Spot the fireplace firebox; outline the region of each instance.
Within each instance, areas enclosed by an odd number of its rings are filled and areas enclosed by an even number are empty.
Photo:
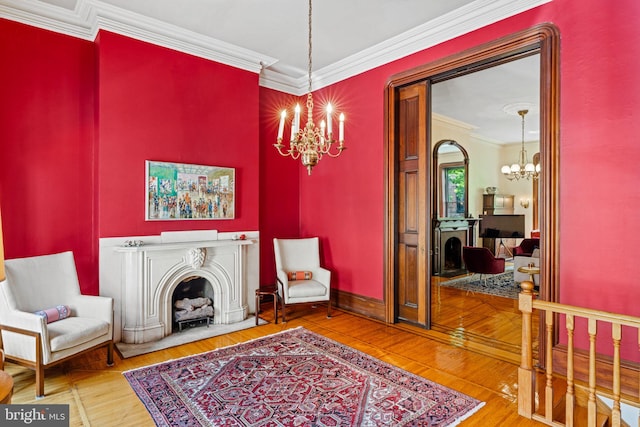
[[[433,230],[433,275],[445,277],[450,277],[466,273],[466,269],[462,257],[462,248],[465,246],[474,246],[475,242],[474,228],[477,220],[470,218],[447,219],[443,218],[434,221]]]
[[[194,326],[202,324],[209,326],[214,315],[213,301],[214,295],[213,289],[209,282],[204,278],[195,276],[184,279],[176,288],[173,293],[172,300],[172,305],[173,331],[181,331],[185,325]]]

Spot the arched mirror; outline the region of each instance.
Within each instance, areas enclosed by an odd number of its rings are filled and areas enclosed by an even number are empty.
[[[433,164],[434,180],[437,190],[434,195],[437,208],[437,216],[440,218],[465,218],[469,216],[468,198],[469,178],[468,170],[469,158],[467,151],[457,142],[453,140],[441,140],[435,144],[433,151]]]

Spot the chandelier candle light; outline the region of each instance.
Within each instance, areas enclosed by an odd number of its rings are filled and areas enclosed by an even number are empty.
[[[540,164],[535,165],[528,161],[527,154],[524,145],[525,117],[529,110],[519,110],[518,113],[522,118],[522,146],[519,155],[519,162],[511,165],[512,166],[506,165],[502,166],[501,171],[508,180],[517,180],[526,178],[528,181],[530,178],[537,179],[540,171]]]
[[[291,126],[290,148],[283,152],[284,144],[282,144],[286,117],[286,109],[281,112],[277,138],[277,142],[274,146],[282,156],[289,156],[295,159],[301,158],[302,164],[307,168],[309,176],[313,168],[323,156],[338,157],[346,147],[344,145],[344,123],[345,117],[343,113],[339,114],[337,147],[334,139],[332,118],[333,108],[330,102],[326,108],[326,122],[322,119],[319,129],[313,121],[312,72],[312,1],[309,0],[309,9],[308,20],[309,24],[308,43],[308,91],[306,104],[307,108],[307,123],[302,129],[300,125],[300,104],[295,104],[294,115]]]

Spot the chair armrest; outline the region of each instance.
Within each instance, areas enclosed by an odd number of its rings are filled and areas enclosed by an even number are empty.
[[[2,328],[5,330],[10,330],[14,332],[23,333],[22,331],[28,335],[41,334],[44,336],[46,331],[46,320],[41,316],[33,313],[16,310],[10,310],[2,323],[7,328]]]
[[[325,268],[319,267],[314,270],[314,279],[330,288],[330,282],[331,272]]]
[[[289,288],[289,279],[287,276],[287,272],[283,270],[276,270],[276,279],[280,288],[282,288],[282,296],[285,300],[286,302],[285,294],[288,296],[289,294],[288,290]]]
[[[0,331],[5,331],[28,336],[35,337],[41,336],[40,332],[34,331],[27,329],[1,324],[0,325]],[[4,355],[3,353],[3,357],[4,359]]]
[[[113,299],[109,297],[86,295],[77,295],[68,303],[74,312],[73,314],[78,317],[97,318],[112,324],[113,316]]]
[[[17,358],[38,363],[42,361],[43,354],[50,353],[48,334],[45,319],[41,316],[32,313],[15,310],[10,310],[2,325],[0,323],[0,341],[7,357]]]

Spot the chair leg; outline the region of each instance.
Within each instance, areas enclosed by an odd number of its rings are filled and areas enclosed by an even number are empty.
[[[331,318],[332,317],[331,314],[331,299],[328,300],[327,311],[327,318]]]
[[[281,305],[282,317],[282,322],[286,324],[286,314],[284,298],[284,287],[280,279],[276,278],[276,283],[279,289],[281,290],[282,294],[280,292],[276,292],[276,298],[280,300]],[[276,318],[276,324],[277,322],[277,316]]]
[[[278,322],[278,303],[279,297],[277,292],[273,295],[274,303],[274,312],[275,324],[279,323]]]
[[[36,388],[36,399],[44,398],[44,368],[42,348],[41,344],[42,340],[41,336],[38,332],[35,336],[35,362]]]
[[[36,380],[36,399],[40,399],[44,397],[44,367],[41,363],[37,363],[35,368]]]
[[[107,349],[107,366],[112,367],[110,366],[114,366],[113,354],[114,344],[112,339],[108,344]]]
[[[260,297],[256,290],[255,301],[255,325],[258,326],[259,320],[259,315],[260,301]]]

